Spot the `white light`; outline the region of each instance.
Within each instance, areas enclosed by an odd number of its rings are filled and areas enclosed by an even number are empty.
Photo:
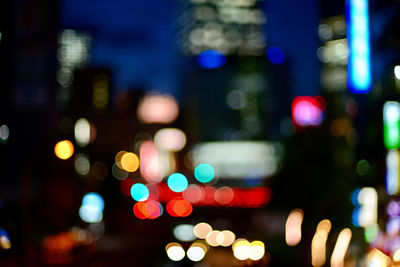
[[[265,252],[265,246],[263,242],[261,241],[253,241],[250,245],[249,258],[256,261],[261,259],[264,256]]]
[[[0,139],[5,140],[7,140],[9,137],[9,129],[7,125],[1,125],[0,128]]]
[[[246,245],[238,245],[234,250],[234,257],[240,260],[245,260],[249,258],[250,254],[250,246]]]
[[[154,139],[155,144],[160,148],[169,151],[175,151],[173,152],[180,151],[185,146],[186,142],[186,136],[182,130],[173,128],[165,128],[156,132]]]
[[[335,244],[334,250],[331,257],[331,267],[343,267],[344,265],[344,260],[347,249],[351,240],[352,233],[350,229],[346,228],[341,231],[337,239],[336,246]]]
[[[400,81],[400,66],[397,65],[396,67],[395,65],[394,72],[396,79],[399,79]]]
[[[400,118],[400,103],[395,101],[388,101],[384,104],[383,113],[383,119],[385,124],[394,123],[398,122]]]
[[[82,154],[78,154],[76,158],[75,159],[74,165],[75,169],[76,172],[81,175],[86,175],[89,173],[90,169],[90,164],[89,159],[86,155]]]
[[[178,261],[182,260],[185,256],[185,252],[183,248],[178,244],[177,245],[173,245],[168,248],[167,249],[167,254],[170,259],[174,261]]]
[[[193,246],[189,248],[187,252],[187,255],[189,259],[196,262],[202,260],[204,257],[205,256],[205,252],[201,247],[197,246]]]
[[[391,150],[387,153],[386,160],[386,190],[389,195],[393,195],[398,193],[399,191],[399,168],[400,158],[399,151],[397,150]]]
[[[193,232],[194,226],[190,224],[183,224],[176,226],[173,231],[174,236],[179,240],[184,242],[191,241],[195,240],[196,238]]]
[[[75,137],[75,139],[79,146],[84,147],[89,144],[90,140],[90,124],[87,119],[83,118],[81,118],[76,121],[74,129]]]
[[[193,168],[202,163],[207,163],[213,166],[217,177],[241,179],[242,178],[263,178],[273,175],[277,170],[280,153],[278,145],[266,142],[250,141],[232,141],[228,142],[211,142],[198,144],[193,148],[192,159]]]
[[[90,223],[94,223],[102,221],[103,215],[102,211],[98,207],[89,205],[82,205],[79,210],[79,214],[81,219],[86,222]]]

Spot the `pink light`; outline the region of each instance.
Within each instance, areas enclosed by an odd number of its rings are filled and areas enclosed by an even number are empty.
[[[311,126],[316,126],[322,123],[323,119],[323,113],[325,109],[325,102],[322,97],[318,96],[314,97],[310,96],[299,96],[293,99],[292,106],[292,119],[295,125],[302,127]]]
[[[159,155],[156,145],[151,141],[146,141],[141,144],[140,149],[140,162],[141,160],[140,168],[140,172],[142,176],[147,182],[152,183],[160,183],[163,178],[161,171]]]
[[[167,95],[146,95],[141,101],[138,106],[137,115],[140,121],[144,123],[161,123],[166,124],[175,121],[178,115],[179,111],[179,107],[177,102],[173,96]]]

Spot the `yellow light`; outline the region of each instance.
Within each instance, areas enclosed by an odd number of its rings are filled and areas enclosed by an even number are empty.
[[[61,159],[65,160],[69,158],[73,155],[74,151],[74,147],[72,143],[68,140],[58,142],[55,146],[54,151],[57,157],[58,157]]]
[[[292,211],[291,211],[287,219],[285,227],[285,233],[286,243],[290,246],[294,246],[298,244],[301,240],[302,235],[301,230],[301,226],[303,219],[303,211],[300,209],[296,209]]]
[[[209,232],[206,237],[206,242],[211,246],[219,246],[218,238],[221,233],[221,232],[217,230],[212,230],[214,231]]]
[[[264,256],[265,252],[265,246],[263,242],[261,241],[252,241],[250,245],[249,258],[253,260],[259,260]]]
[[[390,258],[386,255],[377,249],[373,248],[367,255],[367,262],[366,266],[381,267],[389,267],[390,265]]]
[[[393,260],[396,262],[400,262],[400,249],[397,249],[393,254]]]
[[[182,260],[185,256],[185,252],[181,245],[177,243],[169,243],[166,247],[167,256],[172,260],[174,261],[178,261]]]
[[[124,154],[123,155],[121,158],[121,166],[125,171],[132,172],[136,171],[139,167],[139,159],[137,155],[133,153],[129,152],[128,152]]]
[[[325,219],[320,222],[317,227],[316,232],[312,240],[311,250],[312,260],[312,265],[318,267],[324,265],[324,264],[326,260],[326,242],[331,228],[331,224],[329,220]]]
[[[6,250],[11,248],[11,243],[9,239],[5,236],[1,236],[0,239],[0,245],[3,249],[7,249]]]
[[[346,228],[340,232],[335,246],[331,257],[331,267],[343,267],[344,265],[344,260],[347,249],[351,240],[352,233],[350,229]]]
[[[212,227],[208,224],[204,222],[201,222],[194,226],[193,232],[196,237],[200,239],[205,239],[210,232],[212,231]]]
[[[128,152],[125,151],[120,151],[116,154],[115,158],[115,162],[118,167],[122,169],[121,163],[121,159],[124,154]]]

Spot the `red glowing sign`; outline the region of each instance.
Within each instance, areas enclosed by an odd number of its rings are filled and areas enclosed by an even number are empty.
[[[312,97],[314,96],[299,96],[294,98],[292,102],[292,119],[295,125],[301,127],[313,126],[317,126],[321,124],[323,120],[323,113],[325,109],[325,101],[322,97],[318,96]]]

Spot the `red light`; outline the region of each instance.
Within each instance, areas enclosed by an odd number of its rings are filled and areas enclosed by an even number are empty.
[[[217,189],[215,193],[215,198],[216,202],[222,205],[229,205],[232,201],[234,197],[235,194],[233,190],[229,187],[222,187],[218,189]]]
[[[133,211],[136,217],[140,219],[155,219],[162,215],[163,210],[161,204],[157,201],[149,199],[149,200],[142,202],[137,202],[133,207]]]
[[[316,97],[308,96],[299,96],[295,97],[292,103],[292,119],[295,125],[301,127],[312,126],[316,126],[322,123],[323,119],[323,113],[325,109],[325,100],[320,96],[314,96]]]
[[[193,184],[191,186],[190,184],[186,190],[182,192],[182,196],[191,203],[194,204],[203,201],[205,196],[205,193],[203,188],[197,185]]]
[[[135,183],[132,179],[126,178],[128,179],[125,179],[121,181],[120,182],[120,189],[123,194],[130,197],[131,195],[130,191],[133,184],[135,184]]]
[[[147,219],[147,216],[145,214],[145,209],[144,202],[137,202],[133,207],[133,211],[135,216],[140,219],[145,220],[143,219]]]
[[[186,217],[190,215],[192,213],[193,209],[192,205],[186,200],[182,198],[175,198],[168,202],[166,207],[167,211],[171,216],[176,217]]]

